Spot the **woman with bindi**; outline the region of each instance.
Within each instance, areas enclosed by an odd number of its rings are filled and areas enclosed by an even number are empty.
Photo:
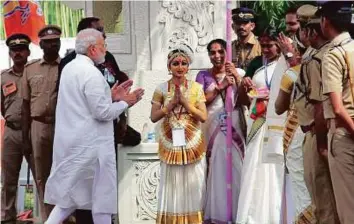
[[[202,224],[203,220],[203,200],[205,193],[205,180],[206,172],[205,149],[206,148],[203,135],[201,128],[201,123],[206,121],[207,115],[204,92],[200,84],[186,78],[192,60],[189,48],[183,45],[179,48],[171,51],[168,55],[167,66],[172,77],[168,81],[158,85],[153,95],[151,113],[151,118],[152,122],[161,121],[158,134],[159,138],[159,147],[158,154],[161,162],[159,191],[158,196],[157,223],[162,224],[168,224],[173,223],[178,224],[191,223]]]

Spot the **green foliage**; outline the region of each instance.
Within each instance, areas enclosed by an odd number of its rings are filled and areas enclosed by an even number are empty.
[[[79,22],[85,15],[84,9],[73,10],[68,7],[64,4],[59,1],[61,0],[53,0],[49,1],[42,0],[44,1],[39,1],[45,17],[46,24],[54,24],[60,26],[62,29],[62,37],[72,37],[76,36],[76,29]],[[2,5],[5,0],[2,0],[0,8],[1,15],[0,24],[0,40],[5,39],[5,30],[3,20],[4,19],[3,14]]]
[[[69,7],[64,4],[59,1],[61,0],[52,0],[50,1],[41,1],[39,2],[41,6],[43,11],[46,24],[54,24],[60,26],[62,30],[62,37],[72,37],[76,36],[76,31],[78,23],[84,16],[84,11],[83,9],[75,10],[70,9]]]
[[[35,200],[33,190],[33,188],[28,188],[30,189],[26,189],[25,197],[24,210],[32,210],[34,207]]]
[[[0,40],[6,39],[5,38],[5,33],[4,24],[3,9],[3,4],[4,0],[1,0],[0,3],[0,12],[1,16],[0,21]]]
[[[287,10],[292,7],[298,7],[304,4],[311,4],[315,5],[315,2],[305,1],[296,1],[274,0],[260,0],[256,1],[241,1],[240,4],[243,7],[251,8],[255,11],[257,15],[257,19],[256,23],[257,27],[255,33],[258,34],[266,27],[270,25],[276,28],[281,31],[285,31],[285,15]]]

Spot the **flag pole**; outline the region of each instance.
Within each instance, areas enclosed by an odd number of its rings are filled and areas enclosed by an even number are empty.
[[[232,224],[233,220],[232,213],[233,209],[232,198],[233,198],[232,191],[232,151],[231,153],[232,145],[232,119],[233,101],[232,103],[233,97],[233,91],[232,86],[228,86],[226,94],[226,98],[225,109],[227,113],[227,118],[226,122],[227,126],[227,130],[226,139],[227,139],[226,146],[227,147],[226,154],[226,166],[227,200],[227,214],[228,224]],[[231,0],[226,0],[226,38],[227,46],[226,51],[227,53],[226,58],[227,62],[232,60],[231,36],[232,29],[231,24],[232,19],[231,16]]]

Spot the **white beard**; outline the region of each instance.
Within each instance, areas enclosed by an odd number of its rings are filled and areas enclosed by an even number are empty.
[[[97,65],[104,63],[105,61],[105,56],[103,55],[95,59],[92,60],[96,63],[94,64],[98,64]]]

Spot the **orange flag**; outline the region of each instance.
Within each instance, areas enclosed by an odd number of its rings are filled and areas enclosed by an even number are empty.
[[[17,1],[11,0],[7,0],[3,2],[3,10],[5,29],[6,35],[7,37],[15,33],[22,33],[27,35],[31,38],[32,42],[38,45],[39,41],[38,35],[38,31],[45,25],[45,21],[44,17],[43,12],[38,2],[33,0],[21,0]]]

